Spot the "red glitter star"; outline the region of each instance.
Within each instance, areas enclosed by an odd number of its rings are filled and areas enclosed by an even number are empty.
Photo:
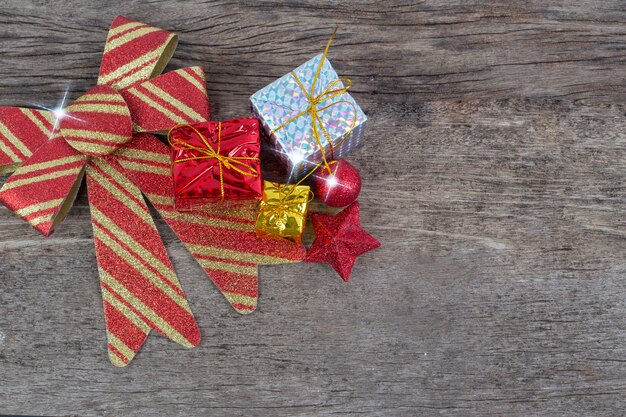
[[[314,243],[308,251],[306,259],[307,262],[328,263],[334,268],[344,281],[348,282],[352,268],[357,257],[380,246],[380,242],[361,228],[360,221],[360,210],[358,202],[354,202],[335,216],[312,212],[310,216],[316,237]]]

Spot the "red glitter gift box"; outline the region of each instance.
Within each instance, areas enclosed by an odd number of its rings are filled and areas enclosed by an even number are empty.
[[[193,207],[207,203],[248,200],[257,200],[262,197],[263,191],[259,156],[260,150],[260,133],[258,120],[254,118],[241,118],[223,122],[204,122],[188,125],[177,126],[169,133],[169,141],[172,151],[172,163],[175,203],[177,208]]]

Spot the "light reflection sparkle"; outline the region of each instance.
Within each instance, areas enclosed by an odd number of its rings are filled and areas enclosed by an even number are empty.
[[[68,85],[65,90],[63,95],[59,103],[56,107],[52,108],[41,105],[35,103],[31,103],[34,107],[52,112],[54,116],[54,123],[53,128],[50,134],[50,138],[53,136],[59,126],[61,120],[67,117],[76,120],[83,121],[80,119],[70,115],[66,112],[65,107],[66,101],[70,90],[70,86]]]

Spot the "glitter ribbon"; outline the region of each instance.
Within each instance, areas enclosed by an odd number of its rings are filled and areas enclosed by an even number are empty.
[[[133,182],[124,164],[128,158],[120,155],[128,143],[144,139],[159,142],[149,132],[163,132],[176,123],[192,123],[207,120],[209,111],[203,70],[198,67],[182,69],[159,75],[169,60],[177,43],[176,34],[119,16],[113,21],[106,41],[97,85],[64,109],[64,117],[55,119],[53,112],[14,108],[0,108],[0,165],[8,165],[17,169],[0,190],[0,201],[45,236],[51,235],[71,207],[82,180],[86,176],[90,211],[105,314],[109,357],[114,366],[125,366],[133,359],[152,329],[186,347],[196,346],[200,339],[198,327],[138,185]],[[155,171],[154,160],[160,155],[146,152],[149,161],[128,166],[143,171]]]
[[[200,334],[197,325],[144,198],[147,198],[236,311],[243,315],[256,310],[258,295],[258,265],[301,261],[306,253],[304,246],[278,240],[270,242],[256,238],[254,213],[249,210],[225,210],[214,214],[200,211],[178,212],[174,205],[170,149],[150,132],[167,133],[172,125],[207,121],[210,117],[204,73],[200,67],[189,67],[159,75],[171,57],[177,42],[176,34],[119,16],[112,22],[104,49],[97,88],[68,106],[61,121],[52,110],[11,107],[0,107],[0,173],[15,171],[0,192],[0,201],[45,236],[50,235],[71,206],[84,176],[86,180],[104,311],[109,358],[115,366],[124,366],[131,362],[153,329],[187,348],[199,343]],[[100,108],[109,114],[97,118]]]
[[[351,80],[347,78],[340,78],[329,83],[320,94],[315,95],[315,88],[319,79],[326,57],[337,30],[336,28],[328,42],[319,63],[311,85],[310,91],[308,91],[296,73],[292,70],[291,75],[305,95],[309,104],[307,108],[272,130],[272,134],[307,114],[312,118],[312,126],[311,133],[321,153],[325,169],[330,173],[330,167],[320,135],[320,128],[329,145],[331,153],[331,158],[334,158],[334,147],[339,146],[346,140],[356,125],[357,117],[356,115],[357,111],[355,104],[345,100],[339,100],[320,108],[316,107],[329,100],[340,96],[346,93],[351,88],[352,84]],[[331,139],[318,113],[320,113],[340,103],[345,103],[354,109],[353,119],[350,126],[343,139],[334,145]],[[345,81],[346,86],[342,86]]]
[[[221,141],[222,123],[218,121],[218,126],[217,149],[213,148],[209,142],[203,134],[193,126],[189,125],[178,125],[169,130],[168,141],[171,147],[180,146],[192,150],[202,155],[175,159],[174,163],[194,160],[207,159],[214,159],[218,162],[219,172],[221,198],[224,199],[224,183],[223,168],[232,170],[242,175],[250,177],[258,177],[259,173],[255,168],[248,165],[243,161],[259,161],[259,157],[248,157],[224,155],[220,153],[221,147]],[[171,133],[175,128],[187,127],[193,130],[203,142],[206,147],[200,147],[178,140],[172,141]]]

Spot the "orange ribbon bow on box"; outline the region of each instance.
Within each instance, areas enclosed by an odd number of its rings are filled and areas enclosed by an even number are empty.
[[[83,177],[87,177],[88,195],[104,306],[110,359],[116,366],[125,366],[136,355],[152,328],[187,348],[198,344],[200,335],[197,325],[143,197],[142,190],[235,308],[242,313],[254,310],[257,296],[257,265],[261,263],[280,263],[302,260],[304,249],[269,244],[256,241],[253,215],[238,212],[216,214],[188,212],[179,213],[174,210],[168,148],[150,133],[167,132],[173,125],[208,120],[209,111],[204,74],[200,67],[185,68],[160,75],[173,53],[177,43],[175,34],[118,16],[113,22],[107,38],[97,85],[57,114],[49,111],[9,107],[0,107],[0,171],[16,170],[0,190],[0,201],[44,235],[49,236],[63,219],[73,202]]]

